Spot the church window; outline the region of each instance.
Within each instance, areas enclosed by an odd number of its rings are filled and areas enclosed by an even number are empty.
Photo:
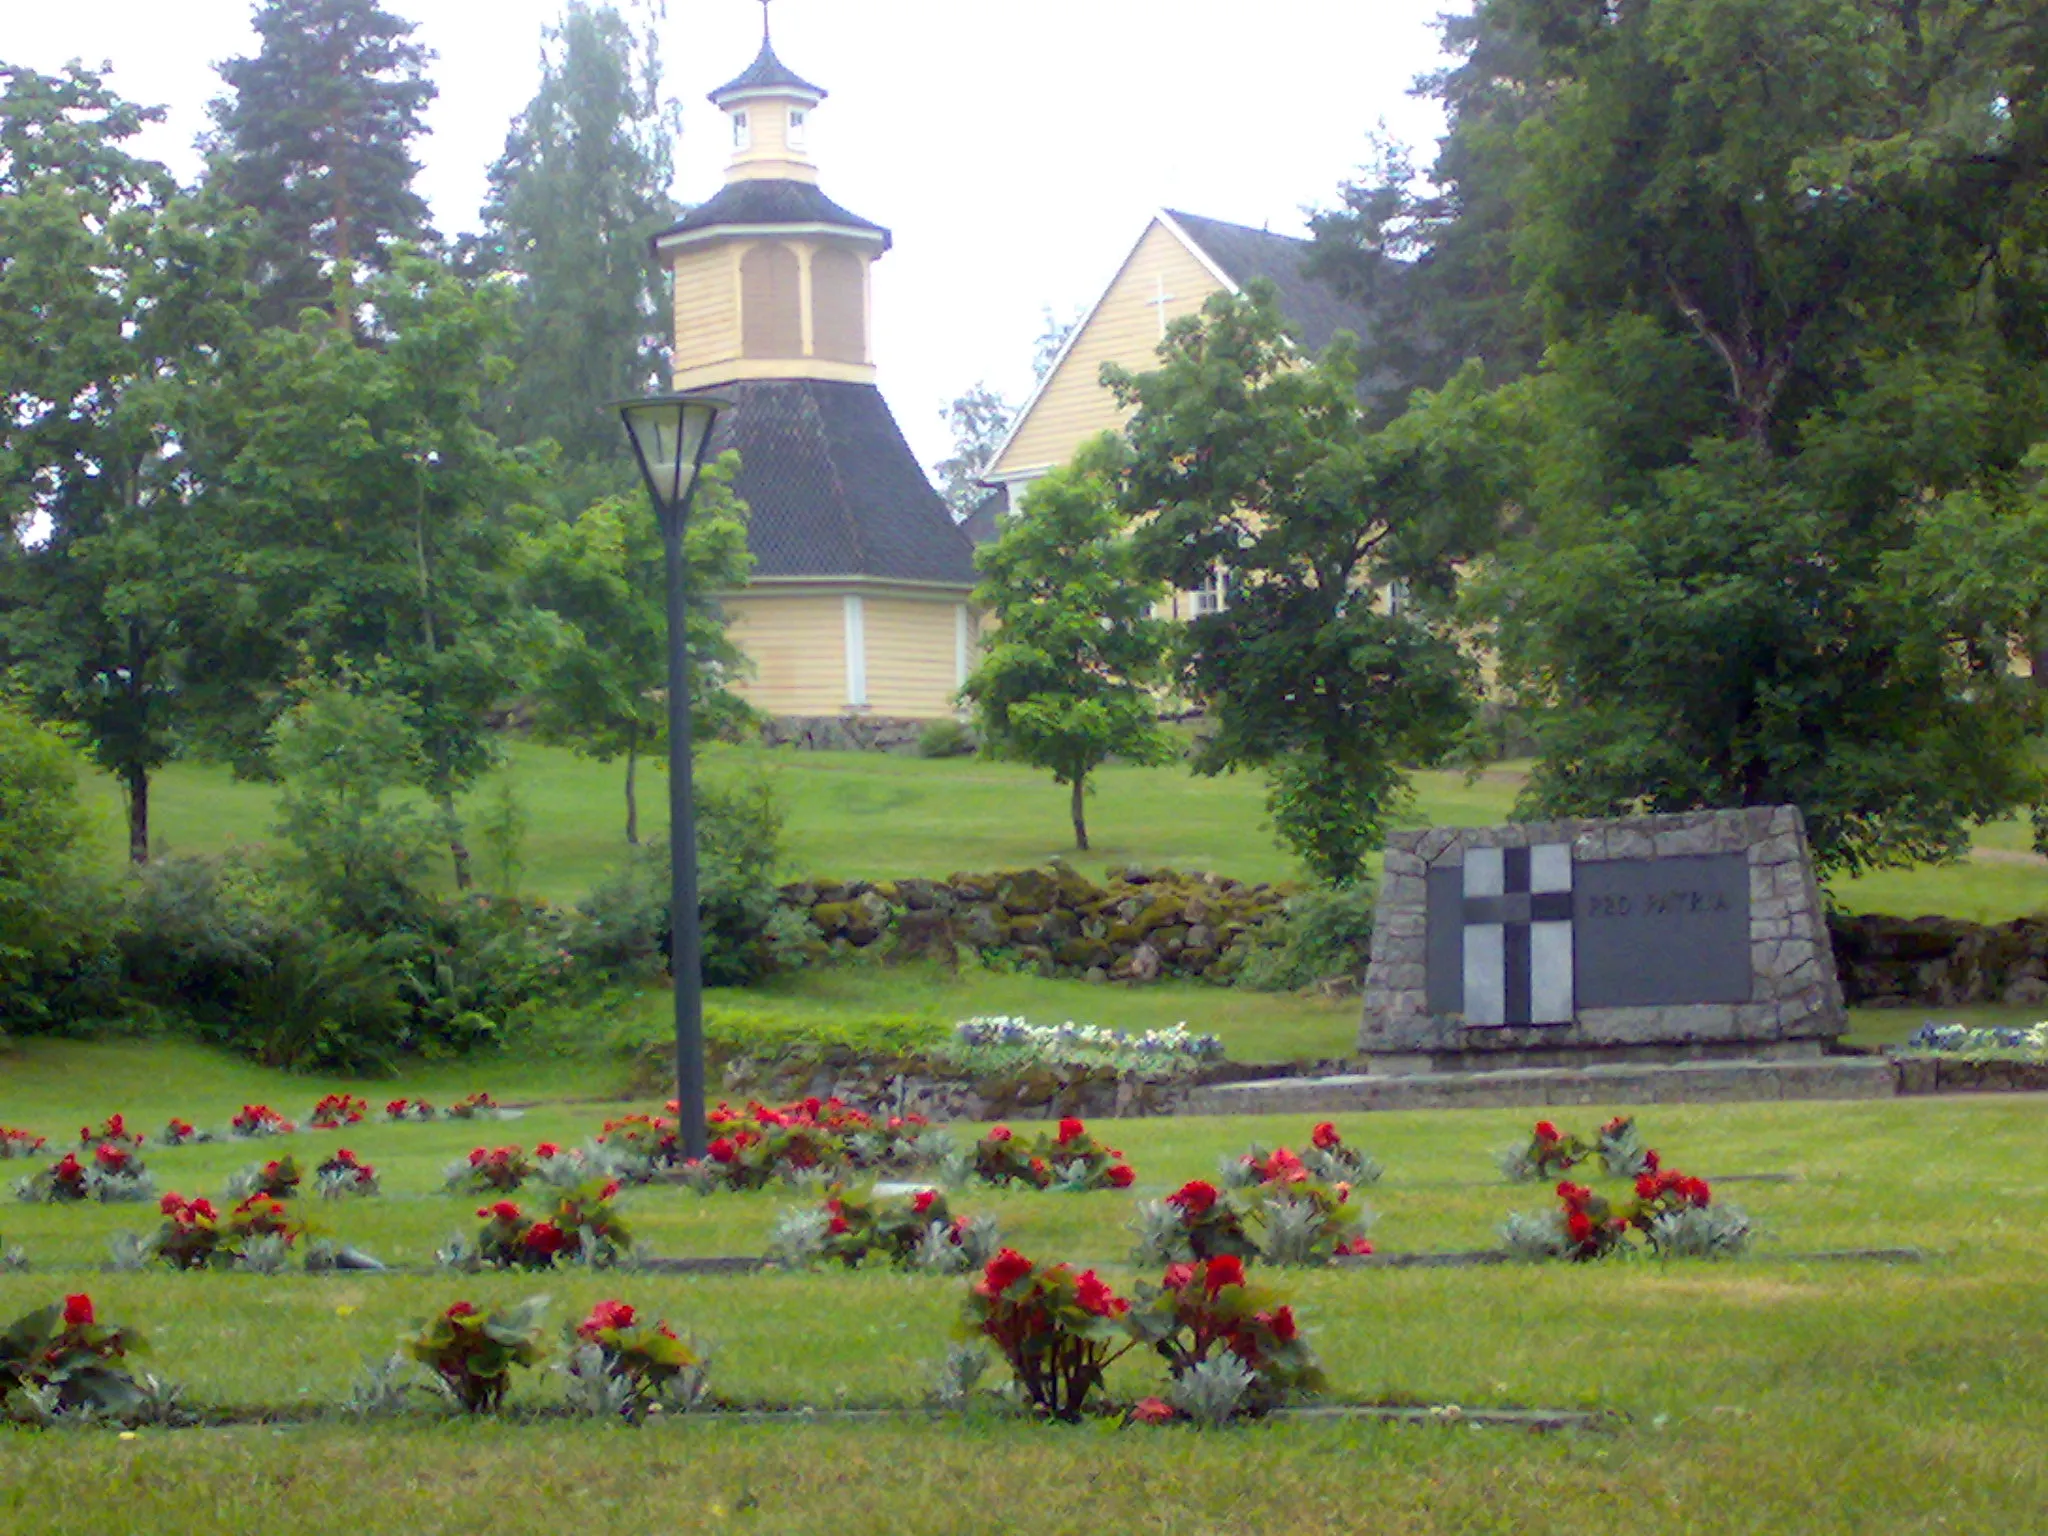
[[[861,257],[848,250],[831,248],[818,251],[812,262],[813,345],[816,356],[835,361],[858,364],[866,362],[864,264]]]
[[[731,114],[734,149],[743,150],[751,147],[751,133],[748,111],[740,110]]]
[[[750,249],[741,261],[742,340],[743,354],[750,358],[794,358],[802,356],[801,306],[799,264],[794,250],[779,244],[761,244]]]
[[[787,143],[792,148],[799,149],[804,148],[807,117],[806,111],[801,108],[790,108],[788,115]]]

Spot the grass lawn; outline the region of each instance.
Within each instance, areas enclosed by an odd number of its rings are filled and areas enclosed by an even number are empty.
[[[806,1427],[680,1422],[636,1433],[594,1424],[404,1422],[113,1434],[0,1433],[0,1530],[32,1536],[199,1533],[560,1532],[591,1523],[849,1533],[1062,1532],[1898,1532],[2034,1530],[2048,1501],[2048,1180],[2037,1100],[1987,1097],[1826,1105],[1656,1106],[1641,1111],[1647,1138],[1689,1171],[1796,1173],[1797,1184],[1722,1184],[1768,1231],[1755,1257],[1735,1263],[1306,1273],[1283,1278],[1342,1398],[1613,1409],[1626,1417],[1614,1433],[1540,1437],[1493,1430],[1275,1423],[1223,1435],[1040,1427],[995,1419]],[[433,1308],[550,1292],[557,1323],[616,1293],[714,1344],[714,1387],[728,1400],[763,1403],[914,1403],[944,1346],[963,1282],[877,1273],[696,1277],[258,1277],[91,1274],[112,1232],[154,1224],[148,1207],[51,1208],[0,1205],[0,1230],[45,1272],[0,1276],[0,1320],[80,1288],[153,1339],[152,1367],[204,1404],[283,1408],[338,1401],[360,1364]],[[366,1097],[489,1090],[543,1101],[509,1124],[392,1126],[151,1153],[161,1188],[216,1194],[231,1171],[258,1158],[346,1144],[383,1170],[383,1198],[313,1213],[329,1230],[390,1260],[418,1263],[477,1203],[437,1192],[441,1165],[478,1141],[580,1140],[604,1113],[605,1073],[591,1063],[499,1060],[373,1086]],[[249,1098],[298,1116],[333,1082],[272,1075],[186,1045],[45,1043],[0,1061],[0,1122],[50,1134],[119,1109],[152,1131],[174,1112],[213,1127]],[[1492,1153],[1527,1131],[1530,1110],[1356,1116],[1341,1127],[1389,1170],[1367,1196],[1385,1250],[1484,1247],[1505,1211],[1544,1204],[1543,1188],[1498,1183]],[[967,1193],[955,1205],[994,1214],[1023,1252],[1099,1264],[1123,1286],[1131,1197]],[[667,1255],[756,1252],[788,1193],[712,1197],[641,1189],[626,1206],[644,1240]],[[1113,1130],[1152,1199],[1254,1139],[1300,1141],[1307,1124],[1288,1119],[1121,1121]],[[1929,1251],[1919,1266],[1806,1262],[1791,1255],[1830,1247],[1901,1244]],[[1119,1397],[1157,1385],[1156,1367],[1132,1355],[1108,1379]],[[517,1385],[513,1402],[547,1403],[557,1388],[539,1372]],[[1554,1111],[1587,1129],[1623,1104]]]
[[[1093,851],[1073,853],[1064,792],[1035,770],[974,759],[939,760],[719,746],[706,753],[707,778],[770,776],[788,807],[789,874],[832,878],[930,876],[1030,865],[1059,854],[1089,873],[1133,863],[1211,870],[1253,880],[1300,880],[1300,867],[1276,845],[1264,825],[1263,782],[1256,774],[1199,779],[1178,768],[1111,768],[1101,771],[1089,811]],[[506,771],[530,814],[522,879],[527,889],[556,901],[575,900],[623,856],[623,765],[592,763],[559,749],[514,742]],[[2009,820],[1982,829],[1974,857],[1959,865],[1884,872],[1837,883],[1833,895],[1848,910],[1954,916],[1994,922],[2048,908],[2048,863],[2030,853],[2030,828]],[[235,781],[225,769],[184,762],[163,770],[152,798],[157,847],[172,851],[210,851],[265,838],[274,819],[272,788]],[[1420,773],[1408,824],[1482,824],[1505,819],[1522,778],[1520,769],[1504,764],[1473,779],[1456,772]],[[106,856],[111,865],[125,848],[115,784],[100,776],[90,790],[103,815]],[[665,776],[658,765],[645,766],[640,787],[643,821],[649,836],[661,836],[666,824]]]

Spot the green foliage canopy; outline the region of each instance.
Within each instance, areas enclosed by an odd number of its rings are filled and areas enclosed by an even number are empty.
[[[1488,544],[1507,481],[1477,366],[1461,371],[1440,394],[1417,394],[1407,412],[1383,430],[1373,431],[1358,397],[1355,350],[1344,337],[1321,359],[1304,359],[1288,340],[1271,285],[1255,282],[1243,296],[1219,295],[1169,330],[1158,369],[1138,376],[1109,365],[1103,379],[1132,414],[1123,493],[1139,573],[1187,591],[1220,579],[1225,606],[1194,618],[1181,630],[1177,658],[1184,690],[1206,703],[1215,725],[1195,764],[1204,773],[1262,765],[1272,779],[1268,805],[1278,832],[1326,882],[1355,880],[1406,785],[1406,766],[1436,758],[1467,717],[1471,670],[1447,621],[1456,563]]]
[[[387,270],[397,243],[422,241],[429,233],[427,206],[410,185],[418,168],[410,146],[424,130],[422,113],[438,92],[423,74],[431,54],[411,38],[415,27],[369,0],[261,0],[252,21],[261,41],[255,56],[229,59],[218,67],[229,92],[214,101],[209,180],[227,202],[252,210],[255,219],[254,268],[260,291],[258,318],[268,324],[292,324],[308,306],[329,309],[345,327],[352,325],[356,272]]]
[[[519,333],[513,352],[516,365],[499,389],[503,433],[514,445],[553,440],[581,485],[627,477],[615,417],[600,408],[607,402],[647,393],[662,381],[666,341],[666,276],[647,259],[647,240],[674,217],[672,146],[680,132],[679,108],[665,95],[653,28],[638,33],[613,7],[570,0],[559,24],[546,34],[539,91],[513,125],[503,155],[493,168],[476,261],[481,270],[516,280]]]
[[[1928,540],[1957,538],[1943,498],[2009,484],[2044,425],[2038,264],[2020,238],[2042,189],[2048,113],[2035,86],[2048,13],[2039,3],[1882,5],[1863,0],[1590,6],[1555,0],[1490,0],[1481,16],[1520,36],[1543,107],[1516,135],[1515,268],[1551,337],[1543,372],[1517,387],[1513,409],[1531,447],[1528,538],[1508,546],[1478,595],[1496,625],[1507,679],[1544,706],[1540,763],[1522,809],[1536,815],[1792,802],[1803,806],[1822,866],[1843,871],[1943,856],[1964,846],[1969,822],[2039,796],[2028,747],[2037,709],[1984,620],[1930,597]]]

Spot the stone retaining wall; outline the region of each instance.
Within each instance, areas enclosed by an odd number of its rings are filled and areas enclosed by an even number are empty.
[[[945,880],[858,881],[834,886],[805,881],[781,888],[781,902],[805,914],[822,945],[834,953],[874,950],[892,959],[932,959],[950,965],[963,944],[986,958],[1006,958],[1046,975],[1143,982],[1172,977],[1228,981],[1240,968],[1259,931],[1282,916],[1285,897],[1274,886],[1162,869],[1125,869],[1100,886],[1063,864],[1043,868],[983,874],[956,874]]]
[[[1991,926],[1942,917],[1898,918],[1883,915],[1833,916],[1829,920],[1830,935],[1846,1001],[1851,1006],[1936,1008],[1977,1004],[2048,1005],[2048,921],[2028,918]]]

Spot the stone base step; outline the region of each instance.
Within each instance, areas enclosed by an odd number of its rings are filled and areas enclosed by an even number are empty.
[[[1839,1057],[1814,1060],[1709,1062],[1394,1075],[1361,1075],[1265,1080],[1206,1086],[1192,1090],[1180,1112],[1187,1114],[1333,1113],[1415,1109],[1886,1098],[1899,1092],[1894,1065],[1881,1058]]]

